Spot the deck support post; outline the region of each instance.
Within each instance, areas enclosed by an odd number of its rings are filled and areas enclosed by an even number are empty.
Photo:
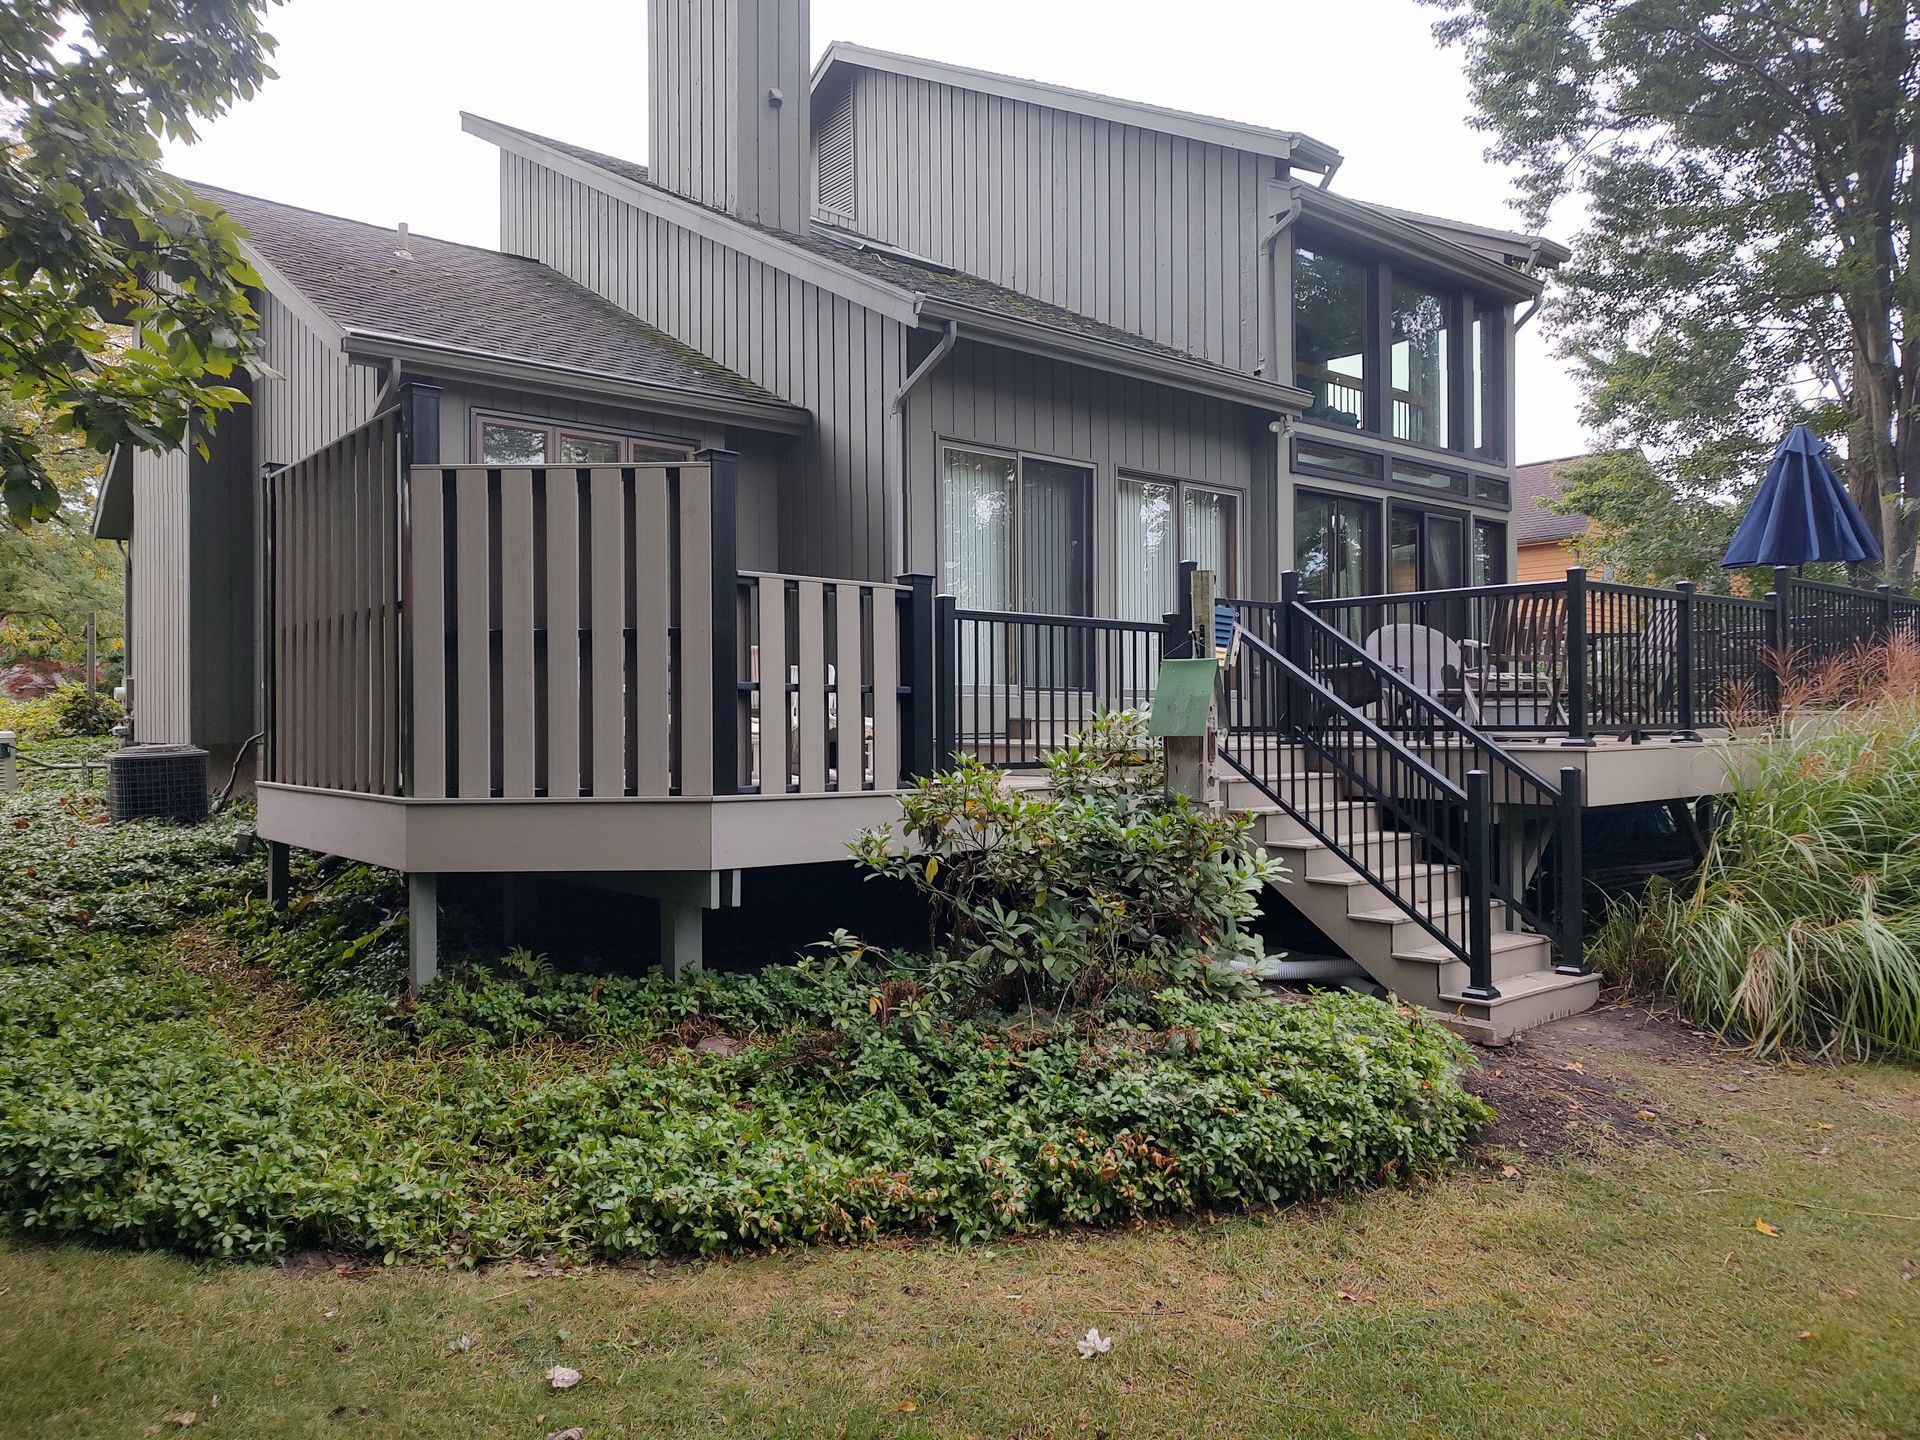
[[[267,864],[267,895],[270,906],[277,911],[286,908],[290,898],[291,879],[290,874],[290,846],[284,842],[267,841],[265,845]]]
[[[438,875],[411,871],[408,875],[409,910],[409,947],[407,989],[409,996],[415,997],[437,977],[438,968]]]
[[[1467,899],[1467,960],[1470,981],[1461,993],[1468,999],[1490,1001],[1501,998],[1492,976],[1491,898],[1493,866],[1491,776],[1487,771],[1474,769],[1465,778],[1467,809],[1465,856]]]
[[[908,588],[908,623],[900,628],[908,651],[901,672],[909,694],[902,726],[902,781],[931,777],[942,762],[938,750],[938,717],[944,701],[936,683],[937,655],[941,640],[935,617],[934,578],[930,575],[908,573],[897,576],[897,582]]]
[[[1561,975],[1574,976],[1588,974],[1584,953],[1584,861],[1582,840],[1585,802],[1585,772],[1577,767],[1564,767],[1560,773],[1561,805],[1556,820],[1559,845],[1558,862],[1559,960],[1554,969]]]

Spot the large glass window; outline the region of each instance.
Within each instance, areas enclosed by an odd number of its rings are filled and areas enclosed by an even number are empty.
[[[1505,376],[1502,347],[1507,331],[1504,311],[1475,304],[1466,349],[1467,374],[1463,377],[1466,393],[1469,431],[1465,446],[1477,455],[1502,459],[1504,452]]]
[[[1496,522],[1477,519],[1474,523],[1471,583],[1477,586],[1507,583],[1506,546],[1506,525]]]
[[[1090,537],[1091,473],[1086,467],[950,447],[945,451],[943,497],[943,575],[945,586],[962,608],[1085,615],[1090,609]]]
[[[1366,403],[1369,270],[1364,264],[1302,246],[1293,253],[1295,383],[1313,396],[1305,418],[1355,429],[1368,428]]]
[[[1389,588],[1394,592],[1453,589],[1462,586],[1466,559],[1463,519],[1458,513],[1430,511],[1396,504],[1392,508],[1389,533]]]
[[[1392,437],[1442,447],[1449,445],[1449,417],[1450,395],[1448,361],[1452,299],[1411,283],[1397,280],[1393,283],[1389,328]]]
[[[528,418],[481,416],[475,418],[473,451],[481,464],[507,466],[540,465],[552,462],[564,465],[674,463],[690,458],[695,447],[689,443],[612,431],[586,430],[562,423]]]
[[[1156,620],[1178,608],[1178,563],[1188,559],[1216,574],[1223,595],[1238,594],[1239,500],[1235,494],[1202,486],[1121,476],[1116,485],[1115,548],[1116,616],[1123,619]]]
[[[1298,489],[1295,504],[1295,567],[1303,597],[1311,599],[1339,598],[1379,593],[1380,505],[1356,498]]]

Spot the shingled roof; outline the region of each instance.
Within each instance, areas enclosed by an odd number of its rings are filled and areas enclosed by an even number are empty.
[[[501,358],[708,398],[793,409],[783,400],[537,261],[416,234],[409,235],[402,255],[397,231],[196,183],[195,191],[221,204],[246,231],[256,252],[319,311],[350,334],[404,341],[477,356]]]
[[[1515,470],[1512,493],[1512,523],[1516,544],[1561,542],[1575,538],[1585,532],[1590,522],[1585,516],[1557,513],[1544,508],[1543,502],[1558,496],[1562,486],[1559,469],[1594,457],[1588,455],[1579,455],[1519,465]]]

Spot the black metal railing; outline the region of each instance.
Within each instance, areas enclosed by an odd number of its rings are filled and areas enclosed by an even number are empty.
[[[963,752],[1007,768],[1037,767],[1045,753],[1061,746],[1100,713],[1149,707],[1162,657],[1168,653],[1169,623],[960,609],[946,595],[939,599],[935,626],[940,642],[938,689],[945,699],[937,750],[943,757]]]

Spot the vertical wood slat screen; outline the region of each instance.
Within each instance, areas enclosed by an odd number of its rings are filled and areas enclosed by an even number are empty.
[[[619,798],[712,793],[710,722],[695,720],[693,697],[711,697],[712,627],[710,586],[712,500],[707,465],[417,466],[412,470],[408,546],[412,610],[413,795],[420,798]]]
[[[745,655],[742,730],[749,736],[742,785],[763,795],[838,793],[859,790],[891,790],[901,787],[901,607],[911,592],[899,585],[743,571],[741,594],[741,639]]]
[[[267,778],[270,782],[375,794],[399,794],[402,779],[401,596],[397,541],[400,494],[400,435],[398,414],[388,412],[264,481],[267,546]]]

